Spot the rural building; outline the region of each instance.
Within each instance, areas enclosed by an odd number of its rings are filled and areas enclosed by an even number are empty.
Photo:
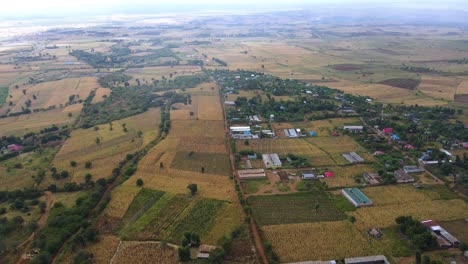
[[[7,148],[10,152],[14,152],[22,150],[23,148],[22,146],[14,144],[10,144],[12,145],[8,145]]]
[[[384,255],[377,255],[373,256],[360,257],[350,258],[345,258],[345,259],[344,263],[347,264],[390,264],[390,263]]]
[[[281,181],[289,182],[288,181],[290,180],[289,175],[289,173],[285,171],[280,171],[278,172],[278,176],[279,176]]]
[[[400,137],[396,134],[392,134],[391,137],[392,140],[400,140]]]
[[[334,264],[338,263],[334,260],[324,261],[319,260],[321,261],[308,261],[296,262],[292,262],[286,264]]]
[[[354,152],[349,152],[351,153],[343,153],[342,156],[351,163],[359,163],[364,162],[364,159],[358,155],[358,154]]]
[[[269,130],[261,130],[261,134],[264,136],[271,138],[275,137],[275,133],[273,131]]]
[[[363,177],[366,182],[370,185],[376,185],[380,184],[381,178],[379,174],[377,173],[373,173],[365,172],[367,173],[363,173]]]
[[[285,136],[291,138],[295,138],[303,136],[301,130],[299,129],[285,129],[283,130],[285,135]]]
[[[463,144],[462,142],[462,147],[464,148],[468,148],[468,142],[464,142]]]
[[[252,129],[248,126],[232,126],[234,127],[230,127],[230,133],[232,138],[235,139],[253,139],[260,138],[256,135],[252,135],[251,130]]]
[[[427,220],[420,223],[424,224],[428,229],[430,229],[432,234],[437,237],[437,240],[439,247],[445,248],[446,247],[458,247],[460,243],[458,239],[456,238],[443,228],[442,227],[431,220]]]
[[[444,153],[448,156],[453,156],[451,155],[453,154],[448,151],[444,149],[440,149],[439,151]]]
[[[253,159],[257,159],[258,157],[256,153],[252,153],[254,154],[248,154],[247,157],[249,160]]]
[[[414,182],[415,180],[404,171],[402,170],[396,170],[398,171],[394,171],[394,176],[398,184],[399,183],[405,183]]]
[[[236,106],[236,103],[233,101],[226,101],[223,103],[227,106]]]
[[[404,149],[408,150],[412,150],[416,148],[412,145],[410,144],[405,144],[404,147]]]
[[[329,171],[326,171],[324,174],[325,177],[334,177],[334,173]]]
[[[391,128],[385,128],[382,130],[384,134],[389,135],[393,133],[393,129]]]
[[[380,229],[375,227],[373,228],[368,230],[369,237],[370,236],[376,238],[377,238],[377,239],[382,237],[382,233]]]
[[[317,179],[317,177],[314,173],[314,171],[310,170],[306,170],[308,171],[302,171],[301,174],[301,178],[305,180],[313,179]]]
[[[197,258],[200,259],[209,259],[209,255],[210,257],[209,253],[203,253],[199,252],[197,255]]]
[[[403,166],[403,171],[406,173],[420,173],[424,172],[424,169],[421,168],[417,166]]]
[[[342,189],[342,194],[356,207],[370,206],[372,205],[372,201],[363,193],[358,189],[356,188],[346,188]]]
[[[248,169],[244,170],[238,170],[239,179],[242,181],[243,180],[259,179],[263,179],[267,177],[266,176],[264,169]]]
[[[375,151],[373,155],[376,156],[380,156],[385,154],[385,152],[381,151]]]
[[[263,154],[262,157],[265,167],[268,168],[274,169],[282,167],[282,164],[277,154]]]
[[[261,122],[260,118],[256,115],[252,115],[254,116],[249,116],[249,122],[258,122],[256,123]]]
[[[344,126],[343,129],[354,133],[359,133],[363,131],[363,126]]]

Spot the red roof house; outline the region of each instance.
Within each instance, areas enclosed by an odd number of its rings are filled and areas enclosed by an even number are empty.
[[[324,176],[327,177],[334,177],[334,173],[329,171],[328,171],[324,173]]]
[[[332,136],[336,136],[335,137],[339,135],[338,132],[334,131],[332,132]]]
[[[22,146],[14,144],[10,144],[12,145],[8,145],[7,147],[9,151],[14,152],[22,150],[23,148]]]
[[[411,150],[416,148],[414,146],[410,144],[406,144],[405,146],[404,144],[404,148],[408,150]]]
[[[383,133],[388,134],[392,134],[393,133],[393,129],[391,128],[384,128],[383,131]]]

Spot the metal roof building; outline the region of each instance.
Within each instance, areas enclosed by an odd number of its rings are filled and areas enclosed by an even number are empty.
[[[271,168],[273,169],[277,168],[282,167],[282,164],[277,154],[263,154],[262,157],[264,164],[266,168]]]

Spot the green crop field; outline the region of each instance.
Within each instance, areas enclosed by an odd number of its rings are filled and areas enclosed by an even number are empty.
[[[341,220],[346,218],[345,214],[338,209],[333,202],[325,192],[308,192],[306,193],[299,193],[282,195],[264,196],[253,196],[248,198],[248,202],[252,209],[253,215],[259,225],[263,226],[267,225],[271,225],[327,221],[334,221]]]

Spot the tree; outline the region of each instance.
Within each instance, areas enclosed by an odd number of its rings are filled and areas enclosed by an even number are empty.
[[[198,190],[197,184],[190,184],[186,187],[190,190],[192,196],[196,195],[196,194]]]
[[[79,264],[92,263],[93,255],[92,253],[82,250],[81,249],[73,258],[72,263],[75,264]]]
[[[86,182],[90,182],[92,177],[93,176],[89,173],[88,172],[85,176],[85,180]]]
[[[416,253],[416,264],[421,264],[421,253],[422,252],[418,251]]]
[[[316,204],[315,207],[316,212],[318,212],[319,208],[320,208],[320,204]]]
[[[76,167],[77,166],[77,162],[75,161],[70,161],[70,166],[72,167]]]
[[[425,255],[423,258],[423,264],[430,264],[431,262],[431,260],[429,256]]]
[[[164,166],[163,162],[160,162],[160,168],[162,169]]]
[[[356,218],[353,216],[351,216],[349,220],[350,220],[350,222],[354,224],[356,222]]]
[[[137,178],[136,185],[139,187],[143,186],[144,183],[142,179],[139,178],[138,180]]]
[[[186,246],[182,246],[184,247],[179,247],[178,252],[179,260],[182,261],[189,261],[190,259],[190,249]]]
[[[46,208],[46,203],[42,201],[43,202],[40,202],[38,206],[40,210],[41,213],[44,213]]]
[[[204,173],[205,172],[205,168],[203,167],[201,167],[201,173]]]
[[[97,138],[95,140],[96,144],[100,144],[101,141],[99,137],[95,137]]]
[[[92,162],[90,161],[86,161],[85,166],[86,169],[90,169],[92,166]]]

